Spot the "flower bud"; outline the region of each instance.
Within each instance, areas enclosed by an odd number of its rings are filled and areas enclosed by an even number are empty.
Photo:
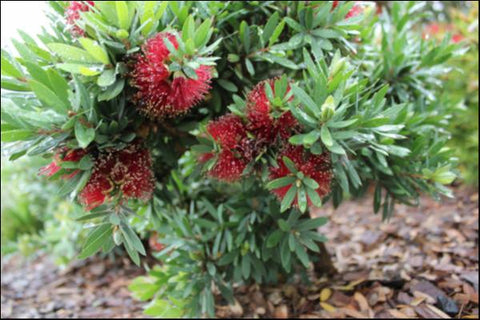
[[[121,29],[116,32],[116,37],[120,39],[124,39],[128,38],[129,34],[129,32],[128,31],[124,29]]]
[[[332,118],[335,113],[335,104],[333,96],[329,95],[321,107],[321,118],[322,122],[325,122]]]

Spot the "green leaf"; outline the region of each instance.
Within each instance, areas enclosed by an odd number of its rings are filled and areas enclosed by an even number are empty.
[[[122,29],[128,30],[130,26],[130,22],[129,18],[128,9],[127,3],[124,1],[115,1],[116,10],[117,16],[118,26]]]
[[[388,146],[384,146],[386,147],[389,154],[394,155],[400,157],[404,157],[410,154],[411,151],[408,149],[404,147],[390,145]]]
[[[106,210],[104,211],[96,212],[85,215],[74,220],[79,221],[84,221],[100,217],[104,216],[112,212],[110,210]]]
[[[1,81],[1,88],[3,89],[15,91],[31,91],[31,90],[27,83],[18,80],[13,78],[7,78],[2,76]]]
[[[3,131],[1,133],[1,141],[4,142],[10,142],[23,140],[27,140],[32,137],[34,136],[34,132],[27,130],[17,129],[19,130],[15,130]]]
[[[282,32],[284,28],[285,24],[285,20],[282,20],[276,27],[271,37],[270,38],[268,46],[270,47],[274,44],[275,44]]]
[[[357,119],[352,119],[348,120],[335,122],[331,122],[327,123],[327,126],[331,128],[344,128],[349,126],[357,122],[359,120]]]
[[[155,317],[172,319],[173,318],[181,318],[185,313],[183,309],[174,305],[166,299],[161,299],[159,298],[154,300],[144,308],[146,309],[143,312],[145,315]]]
[[[72,46],[60,43],[51,43],[46,46],[55,53],[62,58],[63,61],[71,62],[84,63],[84,64],[93,63],[97,62],[97,59],[92,56],[86,51],[77,47]]]
[[[280,188],[294,183],[296,180],[296,178],[292,176],[285,176],[287,177],[283,177],[270,181],[271,182],[267,183],[266,188],[269,190]]]
[[[327,127],[327,126],[323,125],[321,129],[321,139],[324,144],[328,147],[332,147],[333,145],[333,141],[330,132]]]
[[[288,158],[287,156],[283,156],[282,159],[282,160],[285,165],[289,170],[289,171],[293,173],[297,173],[298,172],[298,168],[297,170],[296,166],[293,161]]]
[[[104,64],[110,64],[110,62],[107,51],[101,46],[99,45],[94,41],[88,38],[80,38],[79,41],[81,44],[85,49],[95,60]]]
[[[304,220],[299,223],[295,226],[295,230],[302,232],[303,231],[314,229],[316,230],[319,227],[324,225],[328,222],[328,218],[326,217],[321,217],[317,218]]]
[[[102,246],[107,239],[112,235],[112,228],[110,224],[103,224],[96,227],[92,231],[89,235],[88,235],[80,254],[79,253],[78,259],[84,259],[92,255],[98,251]]]
[[[306,211],[307,207],[307,199],[305,190],[303,186],[302,186],[298,189],[297,193],[298,205],[301,212],[303,213]]]
[[[137,235],[131,228],[131,227],[123,223],[120,224],[120,229],[128,244],[137,251],[141,254],[145,256],[146,254],[145,249],[141,241]]]
[[[128,241],[123,241],[124,246],[128,254],[134,263],[138,266],[140,265],[140,258],[138,254],[137,250],[134,249]],[[122,234],[123,236],[123,231]]]
[[[310,261],[307,254],[305,249],[304,248],[300,243],[296,242],[295,251],[296,254],[299,259],[306,268],[308,268],[310,263]]]
[[[242,273],[244,278],[247,279],[249,278],[251,269],[250,258],[250,257],[248,254],[244,256],[242,260],[241,267]]]
[[[104,89],[106,90],[104,91],[98,95],[98,101],[106,101],[111,100],[117,96],[121,93],[124,87],[125,81],[125,79],[117,79],[114,84]]]
[[[115,70],[111,69],[106,69],[108,70],[103,71],[101,75],[98,77],[97,81],[97,85],[101,87],[107,87],[111,85],[116,82],[116,77]]]
[[[250,29],[247,22],[244,20],[243,19],[240,25],[240,35],[242,38],[244,48],[246,53],[249,53],[250,49]]]
[[[187,77],[191,79],[196,80],[198,78],[197,74],[194,69],[188,66],[184,66],[182,69]]]
[[[211,19],[207,19],[199,26],[195,33],[194,40],[195,46],[198,48],[205,46],[209,39],[209,34],[211,34],[210,30],[211,24]]]
[[[234,83],[224,79],[217,79],[217,81],[220,86],[228,91],[233,92],[237,92],[238,90],[237,86]]]
[[[342,36],[343,35],[339,32],[335,30],[331,29],[317,29],[310,32],[315,36],[316,36],[329,39],[341,38]]]
[[[309,110],[311,115],[315,116],[320,114],[320,110],[317,105],[307,93],[302,89],[296,85],[292,85],[291,87],[295,97]]]
[[[161,288],[161,284],[158,284],[155,278],[151,277],[140,276],[133,279],[131,283],[128,285],[128,289],[132,292],[132,296],[138,300],[145,301],[151,299],[155,294]]]
[[[24,76],[19,66],[17,65],[6,51],[2,50],[1,59],[1,72],[2,76],[7,75],[7,76],[11,76],[15,78],[23,78]]]
[[[85,148],[94,140],[95,136],[95,129],[93,128],[87,127],[83,125],[79,120],[75,124],[75,136],[81,148]]]
[[[319,184],[314,180],[310,178],[306,177],[305,176],[302,181],[306,186],[314,190],[317,190],[315,189],[319,188]]]
[[[279,219],[278,222],[278,224],[281,230],[285,232],[289,232],[291,227],[290,226],[284,219]]]
[[[328,145],[327,148],[332,152],[336,154],[342,155],[346,155],[346,151],[345,150],[341,145],[334,141],[333,140],[333,145],[329,147]]]
[[[218,262],[219,267],[220,266],[224,266],[229,264],[233,262],[237,256],[238,254],[238,250],[234,250],[234,251],[229,252],[222,256]]]
[[[284,237],[280,250],[280,256],[282,264],[282,265],[287,271],[290,269],[291,263],[291,252],[289,248],[287,239],[285,238]]]
[[[279,56],[271,54],[264,54],[264,56],[276,63],[280,65],[290,69],[295,70],[299,69],[298,65],[296,64],[292,61],[284,57]]]
[[[279,16],[278,12],[275,12],[268,20],[264,28],[262,36],[264,42],[267,42],[271,37],[278,23],[279,17]]]
[[[30,80],[28,83],[40,101],[41,101],[46,105],[50,107],[60,114],[66,114],[69,107],[63,100],[58,97],[56,93],[55,93],[43,84],[35,80]]]
[[[320,133],[318,130],[314,130],[304,135],[303,138],[303,144],[310,145],[314,144],[320,137],[321,134]]]
[[[285,195],[281,202],[281,212],[283,212],[289,208],[294,200],[297,192],[297,187],[293,185],[290,188]]]
[[[266,247],[269,248],[275,247],[279,242],[281,239],[283,235],[282,231],[280,230],[274,230],[269,236],[266,241]]]
[[[295,145],[301,145],[303,144],[303,140],[305,135],[303,134],[298,134],[289,138],[289,143]]]
[[[249,60],[251,59],[246,58],[245,61],[245,63],[247,70],[251,76],[254,76],[255,74],[255,70],[251,61]]]
[[[306,188],[307,194],[308,196],[313,205],[318,208],[322,206],[322,201],[320,197],[317,192],[313,189],[309,187]]]

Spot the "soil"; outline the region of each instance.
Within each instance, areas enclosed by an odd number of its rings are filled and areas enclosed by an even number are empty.
[[[235,287],[236,305],[226,305],[217,297],[218,304],[216,308],[218,317],[236,317],[367,318],[478,318],[478,192],[461,188],[455,188],[456,198],[436,202],[424,196],[419,207],[397,205],[394,216],[387,222],[382,222],[381,215],[372,214],[372,195],[356,201],[346,201],[336,210],[330,205],[311,213],[315,216],[329,216],[329,223],[319,229],[329,240],[326,245],[338,273],[329,278],[313,276],[310,283],[293,282],[272,287],[253,285]],[[143,269],[135,266],[126,258],[112,260],[97,258],[74,262],[62,270],[55,266],[45,254],[27,261],[17,256],[2,260],[1,299],[1,316],[6,317],[143,317],[142,310],[144,303],[133,300],[126,288],[132,279],[144,273]]]

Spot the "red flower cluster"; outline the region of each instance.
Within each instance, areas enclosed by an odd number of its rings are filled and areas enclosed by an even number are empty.
[[[68,7],[66,8],[65,13],[67,23],[73,26],[71,30],[71,34],[78,37],[84,36],[85,32],[75,23],[80,17],[79,11],[80,12],[90,11],[90,6],[94,6],[94,1],[71,1]]]
[[[320,155],[314,155],[307,151],[301,146],[293,146],[289,145],[281,152],[277,160],[279,167],[270,167],[270,179],[272,180],[288,176],[292,174],[283,161],[284,156],[288,157],[295,164],[296,168],[306,176],[316,181],[320,187],[315,190],[321,198],[330,193],[330,185],[332,178],[332,171],[329,153],[323,153]],[[292,186],[292,184],[275,189],[272,191],[281,201]],[[311,205],[311,199],[307,196],[308,205]],[[294,205],[298,205],[298,199],[295,197]]]
[[[209,123],[207,127],[208,132],[221,148],[214,166],[209,172],[210,175],[218,179],[226,181],[233,181],[238,180],[248,163],[248,159],[244,155],[245,153],[243,149],[244,141],[247,137],[247,132],[241,118],[233,114],[229,114],[221,117],[217,120]],[[211,152],[203,155],[199,160],[203,162],[208,160],[214,156]]]
[[[357,4],[355,4],[346,15],[345,18],[346,19],[356,16],[362,13],[363,10],[362,7]],[[333,1],[332,8],[332,10],[336,8],[338,6],[339,2],[340,1]]]
[[[149,245],[153,252],[159,252],[163,250],[166,246],[163,244],[159,242],[159,236],[157,232],[153,232],[153,233],[149,238]]]
[[[210,88],[210,82],[212,74],[209,66],[201,66],[195,70],[198,79],[187,78],[182,75],[175,74],[169,71],[168,66],[170,52],[164,41],[168,39],[176,49],[178,45],[176,37],[171,33],[165,32],[161,32],[146,42],[142,49],[142,54],[137,55],[131,75],[131,85],[138,90],[134,96],[133,99],[140,111],[151,118],[161,118],[178,116],[185,113],[204,98]]]
[[[107,200],[119,195],[122,199],[134,198],[144,200],[148,200],[152,197],[154,186],[154,178],[152,170],[152,162],[149,150],[142,148],[138,143],[134,143],[121,150],[111,150],[100,153],[95,162],[91,177],[82,191],[79,196],[80,202],[85,205],[88,211],[102,204]]]
[[[48,165],[40,169],[39,174],[42,175],[51,176],[58,172],[61,168],[60,164],[63,162],[77,162],[81,160],[86,153],[86,151],[82,149],[75,149],[73,150],[64,150],[59,152],[54,156],[54,160]],[[63,176],[64,179],[68,179],[74,177],[78,172],[78,170],[72,170],[74,171]]]
[[[271,79],[266,81],[261,82],[254,87],[247,97],[247,110],[248,128],[256,137],[256,139],[266,143],[272,143],[277,137],[281,139],[287,139],[291,134],[292,128],[298,127],[298,123],[291,113],[290,111],[283,112],[278,118],[273,117],[272,112],[274,109],[266,94],[266,90],[265,86],[269,85],[272,89],[272,91],[275,95],[274,85],[275,79]],[[287,92],[291,89],[287,86]]]
[[[424,39],[427,39],[431,37],[436,37],[434,38],[440,39],[448,32],[455,32],[456,30],[455,26],[450,24],[446,24],[432,23],[425,26],[424,31],[422,35]],[[452,44],[453,43],[457,43],[465,39],[463,35],[459,33],[454,33],[451,39]]]
[[[231,114],[222,117],[215,121],[210,122],[207,127],[207,131],[221,148],[218,154],[215,164],[208,174],[220,180],[229,181],[234,181],[239,179],[250,161],[251,161],[265,149],[278,142],[285,142],[291,135],[294,130],[298,127],[298,123],[289,110],[283,112],[276,110],[267,97],[265,89],[268,84],[274,93],[274,80],[272,79],[260,83],[254,87],[247,97],[246,118],[246,123],[238,116]],[[208,153],[200,155],[199,162],[205,162],[214,157],[214,153]],[[275,112],[279,116],[274,116],[274,111]]]
[[[355,4],[350,11],[346,14],[345,19],[348,19],[359,15],[363,12],[363,8],[359,5]]]

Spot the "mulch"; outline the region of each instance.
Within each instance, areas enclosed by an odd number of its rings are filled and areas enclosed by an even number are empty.
[[[136,301],[131,297],[127,287],[132,279],[145,273],[142,269],[136,266],[126,258],[104,259],[97,257],[86,260],[78,260],[73,262],[65,269],[58,268],[47,255],[41,255],[32,260],[25,260],[18,256],[13,257],[7,261],[2,261],[1,296],[1,318],[114,318],[143,317],[143,303]]]
[[[327,246],[338,273],[332,277],[316,277],[313,273],[309,283],[303,283],[298,279],[292,282],[273,286],[243,285],[235,287],[236,304],[228,306],[217,296],[217,317],[341,318],[478,318],[478,192],[459,188],[455,188],[456,199],[445,199],[439,203],[423,197],[420,207],[397,205],[393,218],[386,222],[381,222],[381,215],[372,214],[372,196],[367,196],[360,200],[344,202],[336,211],[329,204],[311,214],[315,216],[328,216],[330,221],[319,230],[329,238]],[[55,266],[47,256],[41,256],[26,262],[17,256],[2,262],[1,297],[1,317],[142,317],[143,303],[131,299],[127,288],[129,281],[144,272],[124,258],[114,260],[95,258],[84,261],[75,261],[66,269],[62,270]]]

